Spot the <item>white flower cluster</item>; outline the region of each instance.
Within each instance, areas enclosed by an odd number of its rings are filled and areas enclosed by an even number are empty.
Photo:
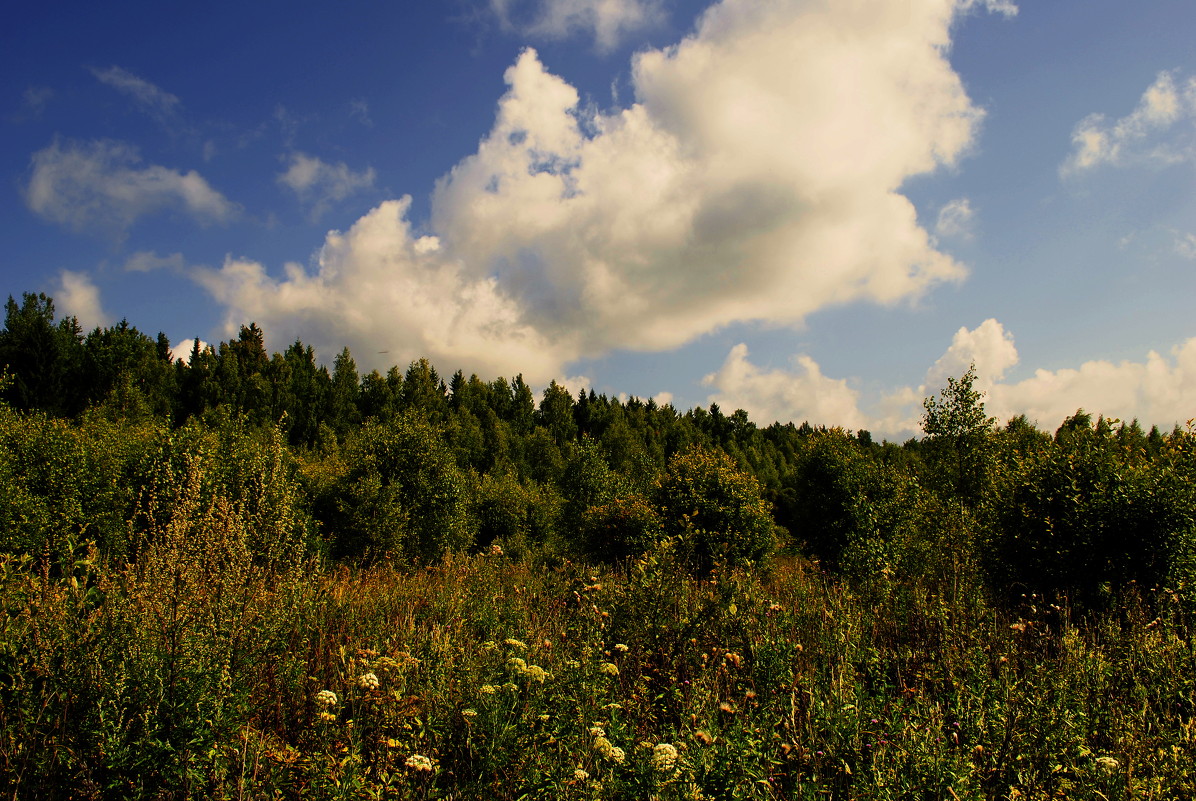
[[[668,743],[659,743],[653,749],[653,767],[658,771],[664,773],[671,773],[675,770],[678,753],[676,747]]]
[[[328,707],[336,705],[338,701],[336,694],[330,690],[321,690],[316,695],[314,700],[317,705],[324,707]]]
[[[435,766],[431,759],[425,756],[418,754],[414,754],[405,761],[406,766],[418,772],[432,772]]]
[[[358,682],[360,688],[364,690],[377,690],[380,686],[380,682],[376,674],[372,672],[367,672],[359,677]]]

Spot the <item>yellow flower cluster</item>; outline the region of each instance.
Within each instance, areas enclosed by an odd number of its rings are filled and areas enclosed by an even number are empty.
[[[612,677],[617,677],[619,674],[619,669],[614,663],[605,662],[600,665],[601,672]]]

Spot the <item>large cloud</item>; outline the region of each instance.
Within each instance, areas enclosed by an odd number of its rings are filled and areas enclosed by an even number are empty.
[[[521,321],[518,309],[493,278],[473,278],[443,255],[435,237],[413,237],[405,218],[411,198],[382,203],[345,233],[329,233],[313,273],[296,264],[287,264],[282,279],[272,278],[260,263],[229,258],[220,269],[194,268],[193,276],[230,309],[226,333],[232,334],[240,323],[256,319],[279,345],[299,337],[328,357],[347,344],[361,367],[401,364],[426,355],[444,370],[462,366],[489,375],[550,374],[568,354]]]
[[[706,12],[694,34],[672,48],[639,54],[632,70],[637,103],[610,113],[582,111],[576,89],[546,70],[533,50],[526,50],[509,70],[492,131],[436,187],[430,226],[443,247],[416,260],[386,248],[410,247],[405,204],[384,206],[357,224],[371,236],[332,237],[337,260],[355,265],[355,280],[372,288],[369,296],[390,298],[389,311],[348,325],[361,341],[387,343],[392,353],[441,356],[446,367],[507,361],[542,381],[562,373],[568,361],[617,349],[657,350],[675,347],[713,329],[743,320],[793,325],[827,305],[863,301],[890,304],[916,298],[940,282],[961,279],[964,268],[936,248],[900,189],[906,179],[958,161],[971,144],[982,113],[972,105],[947,59],[951,24],[961,8],[949,0],[912,0],[898,4],[876,0],[783,0],[767,3],[727,0]],[[204,280],[230,307],[231,316],[302,333],[339,331],[361,292],[320,265],[316,277],[292,268],[282,280],[249,280],[238,261]],[[437,293],[469,287],[488,298],[470,305],[467,335],[427,335],[405,321],[424,318],[426,309],[459,309],[461,301]],[[518,343],[553,343],[527,362],[484,354],[510,345],[512,334]],[[294,298],[308,292],[314,280],[322,287],[304,303],[302,329],[294,323]]]
[[[31,210],[47,219],[79,229],[91,228],[110,229],[122,233],[141,216],[167,209],[180,209],[202,223],[228,221],[239,210],[195,171],[182,172],[158,165],[143,166],[136,148],[120,142],[101,140],[87,143],[57,141],[33,155],[31,176],[25,191],[26,202]]]

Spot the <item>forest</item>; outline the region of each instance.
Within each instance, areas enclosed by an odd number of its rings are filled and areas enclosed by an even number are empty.
[[[271,355],[255,323],[231,339],[175,359],[165,336],[150,337],[127,322],[86,332],[42,293],[8,299],[0,347],[0,787],[6,798],[817,799],[1179,799],[1196,797],[1196,433],[1190,424],[1165,431],[1078,410],[1051,432],[1024,418],[989,418],[972,369],[925,400],[921,438],[877,443],[867,431],[752,421],[743,410],[688,409],[549,386],[537,395],[521,377],[443,376],[427,359],[361,375],[347,347],[327,366],[300,340]]]

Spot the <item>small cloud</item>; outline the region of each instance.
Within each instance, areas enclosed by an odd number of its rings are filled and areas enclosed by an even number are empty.
[[[671,405],[674,399],[674,394],[671,392],[663,391],[653,396],[653,400],[658,406],[663,407],[669,405]]]
[[[1006,17],[1015,17],[1018,13],[1020,8],[1011,0],[958,0],[958,6],[961,11],[968,12],[975,10],[983,10],[988,12],[1002,15]]]
[[[571,376],[559,377],[555,379],[557,384],[567,390],[574,398],[578,397],[580,393],[588,391],[593,385],[593,381],[588,377],[583,375],[581,376]]]
[[[371,166],[359,172],[352,171],[345,163],[329,164],[318,158],[297,152],[290,154],[290,163],[286,171],[277,176],[278,182],[292,190],[309,209],[311,218],[315,221],[335,204],[358,192],[373,188],[376,173]]]
[[[198,342],[198,350],[201,352],[211,349],[211,345],[205,341],[195,338],[191,338],[182,340],[172,345],[170,351],[170,355],[173,360],[188,364]]]
[[[947,203],[940,209],[936,223],[935,231],[938,236],[945,238],[971,239],[975,212],[967,198],[958,198]]]
[[[1079,122],[1072,133],[1073,152],[1059,169],[1062,176],[1067,176],[1089,170],[1104,164],[1119,166],[1142,161],[1173,163],[1192,159],[1196,154],[1191,132],[1186,130],[1168,139],[1162,135],[1171,131],[1179,121],[1196,119],[1196,77],[1177,83],[1175,72],[1165,71],[1158,74],[1154,83],[1146,89],[1133,112],[1111,123],[1100,113],[1089,115]]]
[[[1196,261],[1196,234],[1175,231],[1174,249],[1176,253],[1184,259]]]
[[[26,88],[22,95],[21,109],[12,116],[11,120],[19,123],[39,119],[54,95],[54,90],[49,87],[41,86],[31,86]]]
[[[174,253],[167,256],[158,256],[156,252],[150,251],[141,251],[132,255],[125,263],[124,270],[130,272],[148,272],[165,269],[180,273],[185,267],[185,262],[181,253]]]
[[[358,98],[350,101],[349,106],[350,116],[356,119],[367,127],[373,127],[373,122],[370,114],[370,110],[366,100]]]
[[[53,293],[57,305],[64,316],[74,316],[85,331],[110,324],[111,318],[102,308],[99,289],[87,274],[63,269],[59,276],[58,284]]]
[[[181,105],[178,97],[118,66],[112,66],[105,70],[90,68],[93,76],[102,83],[133,98],[144,111],[159,121],[165,123],[176,116]]]
[[[42,217],[78,230],[92,228],[113,229],[122,234],[140,217],[170,208],[180,209],[202,223],[225,222],[236,216],[238,209],[194,170],[183,172],[157,165],[142,166],[138,151],[130,145],[108,140],[85,143],[57,141],[32,156],[32,174],[24,193],[28,207]]]
[[[563,39],[578,34],[593,35],[597,49],[610,52],[626,35],[660,24],[665,17],[662,0],[490,0],[490,9],[503,27],[530,36],[538,36],[551,39]]]

